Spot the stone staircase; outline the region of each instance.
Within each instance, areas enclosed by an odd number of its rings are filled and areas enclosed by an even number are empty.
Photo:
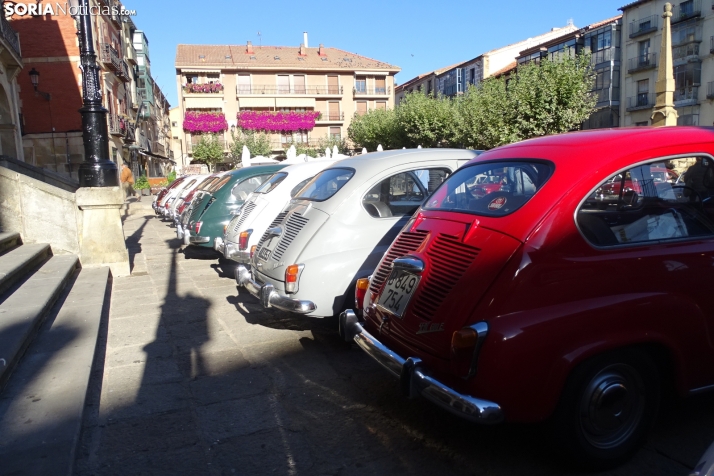
[[[108,268],[81,269],[78,257],[70,254],[54,255],[48,244],[23,244],[19,233],[0,233],[0,475],[20,475],[71,474],[81,426],[86,394],[101,325],[106,324],[111,290],[111,274]]]

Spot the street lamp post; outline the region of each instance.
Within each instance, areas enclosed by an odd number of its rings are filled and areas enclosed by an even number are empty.
[[[107,122],[106,115],[108,111],[102,106],[102,93],[99,80],[99,68],[96,62],[96,56],[93,45],[92,31],[88,0],[79,0],[79,27],[80,55],[83,90],[83,106],[79,111],[82,117],[83,140],[85,152],[85,158],[78,171],[79,182],[81,187],[114,187],[119,185],[117,165],[109,159],[109,152]]]

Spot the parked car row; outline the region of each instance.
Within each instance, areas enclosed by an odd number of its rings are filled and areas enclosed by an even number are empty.
[[[638,449],[655,419],[664,393],[670,389],[683,396],[714,390],[714,299],[709,289],[714,252],[714,130],[694,127],[640,128],[569,133],[520,142],[486,152],[442,149],[399,150],[373,153],[325,164],[275,169],[273,176],[242,168],[243,180],[254,177],[261,185],[243,199],[207,191],[191,213],[197,215],[180,228],[190,243],[210,246],[237,263],[235,280],[264,306],[316,317],[339,316],[339,333],[396,376],[405,397],[421,397],[468,421],[487,424],[504,422],[550,422],[555,440],[577,464],[600,468],[618,466]],[[664,164],[673,159],[690,159],[697,167],[687,172],[702,175],[695,188],[680,184]],[[204,209],[222,200],[226,208],[214,218],[216,232],[198,235],[209,224]]]

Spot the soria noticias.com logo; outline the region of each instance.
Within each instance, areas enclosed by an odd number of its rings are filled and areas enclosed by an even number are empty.
[[[111,6],[91,6],[87,8],[77,5],[72,5],[68,3],[45,3],[47,4],[39,3],[26,4],[18,3],[4,3],[3,7],[5,16],[10,17],[14,15],[19,16],[30,16],[45,15],[49,14],[54,16],[63,15],[77,16],[87,14],[98,16],[98,15],[113,16],[136,16],[136,11],[126,9],[122,6],[115,5]]]

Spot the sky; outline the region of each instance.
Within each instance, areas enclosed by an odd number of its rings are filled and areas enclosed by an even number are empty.
[[[448,2],[413,0],[408,2],[384,0],[338,1],[331,2],[307,0],[301,2],[277,0],[266,1],[218,0],[201,2],[184,0],[122,0],[125,8],[136,11],[133,21],[148,37],[152,75],[173,107],[178,104],[174,64],[177,44],[240,45],[252,40],[253,45],[298,46],[303,42],[303,32],[308,32],[308,47],[317,47],[320,43],[398,66],[402,71],[396,75],[396,83],[401,84],[420,74],[474,58],[488,51],[548,32],[554,27],[564,27],[570,20],[579,28],[621,14],[618,9],[633,0],[525,0]]]

